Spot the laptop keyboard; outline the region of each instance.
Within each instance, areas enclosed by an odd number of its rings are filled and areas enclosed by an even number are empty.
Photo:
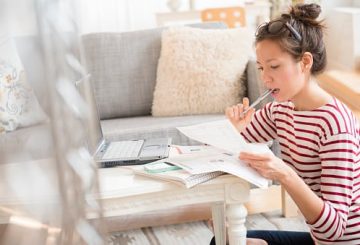
[[[138,156],[142,146],[144,142],[144,140],[138,140],[134,141],[126,141],[112,142],[108,147],[105,153],[102,158],[104,159],[108,159],[129,158],[133,158]]]

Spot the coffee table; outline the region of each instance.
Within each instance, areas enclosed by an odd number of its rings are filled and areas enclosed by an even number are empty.
[[[230,244],[246,244],[246,233],[245,222],[247,211],[243,204],[249,200],[250,187],[248,182],[231,175],[223,175],[189,189],[177,184],[136,175],[129,169],[125,167],[99,169],[100,196],[102,203],[104,217],[130,216],[135,214],[181,207],[193,204],[211,204],[216,241],[218,245],[226,245],[225,217],[227,219]],[[49,158],[42,160],[19,164],[0,165],[1,173],[9,173],[0,179],[0,223],[7,223],[9,218],[9,212],[2,212],[6,210],[19,210],[31,208],[33,212],[37,213],[37,209],[41,213],[42,204],[47,202],[57,208],[60,201],[56,185],[50,185],[42,189],[42,183],[54,183],[57,177],[53,170],[55,165]],[[14,194],[14,193],[5,177],[9,177],[10,173],[14,174],[12,180],[22,192],[15,194],[24,195],[24,199]],[[35,171],[42,180],[34,183],[31,172]],[[89,220],[98,216],[87,212]],[[26,193],[32,193],[31,197]]]
[[[226,244],[225,219],[227,219],[228,226],[229,242],[230,245],[239,244],[246,244],[246,229],[244,224],[246,219],[247,211],[243,204],[249,200],[250,187],[248,183],[240,178],[229,175],[223,175],[189,189],[173,183],[140,176],[133,174],[131,170],[124,167],[119,167],[108,169],[99,169],[100,190],[103,208],[104,217],[112,217],[135,214],[146,212],[179,207],[192,204],[210,203],[212,206],[212,214],[216,240],[216,244]]]

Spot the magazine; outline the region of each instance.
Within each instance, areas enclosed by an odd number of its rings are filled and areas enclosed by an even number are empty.
[[[184,186],[187,188],[191,188],[199,184],[208,181],[225,173],[218,171],[207,173],[193,174],[186,171],[180,168],[167,170],[167,171],[154,172],[150,172],[146,170],[146,164],[139,166],[140,165],[128,167],[134,171],[134,173],[156,179],[160,179]],[[154,162],[150,164],[162,163],[162,160]]]

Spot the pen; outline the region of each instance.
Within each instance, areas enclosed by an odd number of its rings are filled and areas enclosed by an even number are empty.
[[[169,162],[164,161],[164,163],[172,166],[177,166]]]
[[[266,97],[272,93],[273,91],[274,90],[270,89],[266,91],[251,104],[246,110],[241,113],[241,117],[242,116],[248,112],[251,108],[253,108],[266,98]]]

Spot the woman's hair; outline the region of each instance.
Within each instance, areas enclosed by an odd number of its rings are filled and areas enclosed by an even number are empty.
[[[310,72],[314,75],[321,73],[325,69],[327,61],[325,45],[323,39],[323,26],[322,21],[316,21],[321,11],[321,7],[316,4],[298,4],[290,8],[289,13],[283,14],[280,17],[262,25],[258,29],[256,35],[255,44],[266,39],[270,39],[276,41],[282,49],[292,55],[295,60],[299,61],[305,52],[310,52],[313,56],[313,64]]]

